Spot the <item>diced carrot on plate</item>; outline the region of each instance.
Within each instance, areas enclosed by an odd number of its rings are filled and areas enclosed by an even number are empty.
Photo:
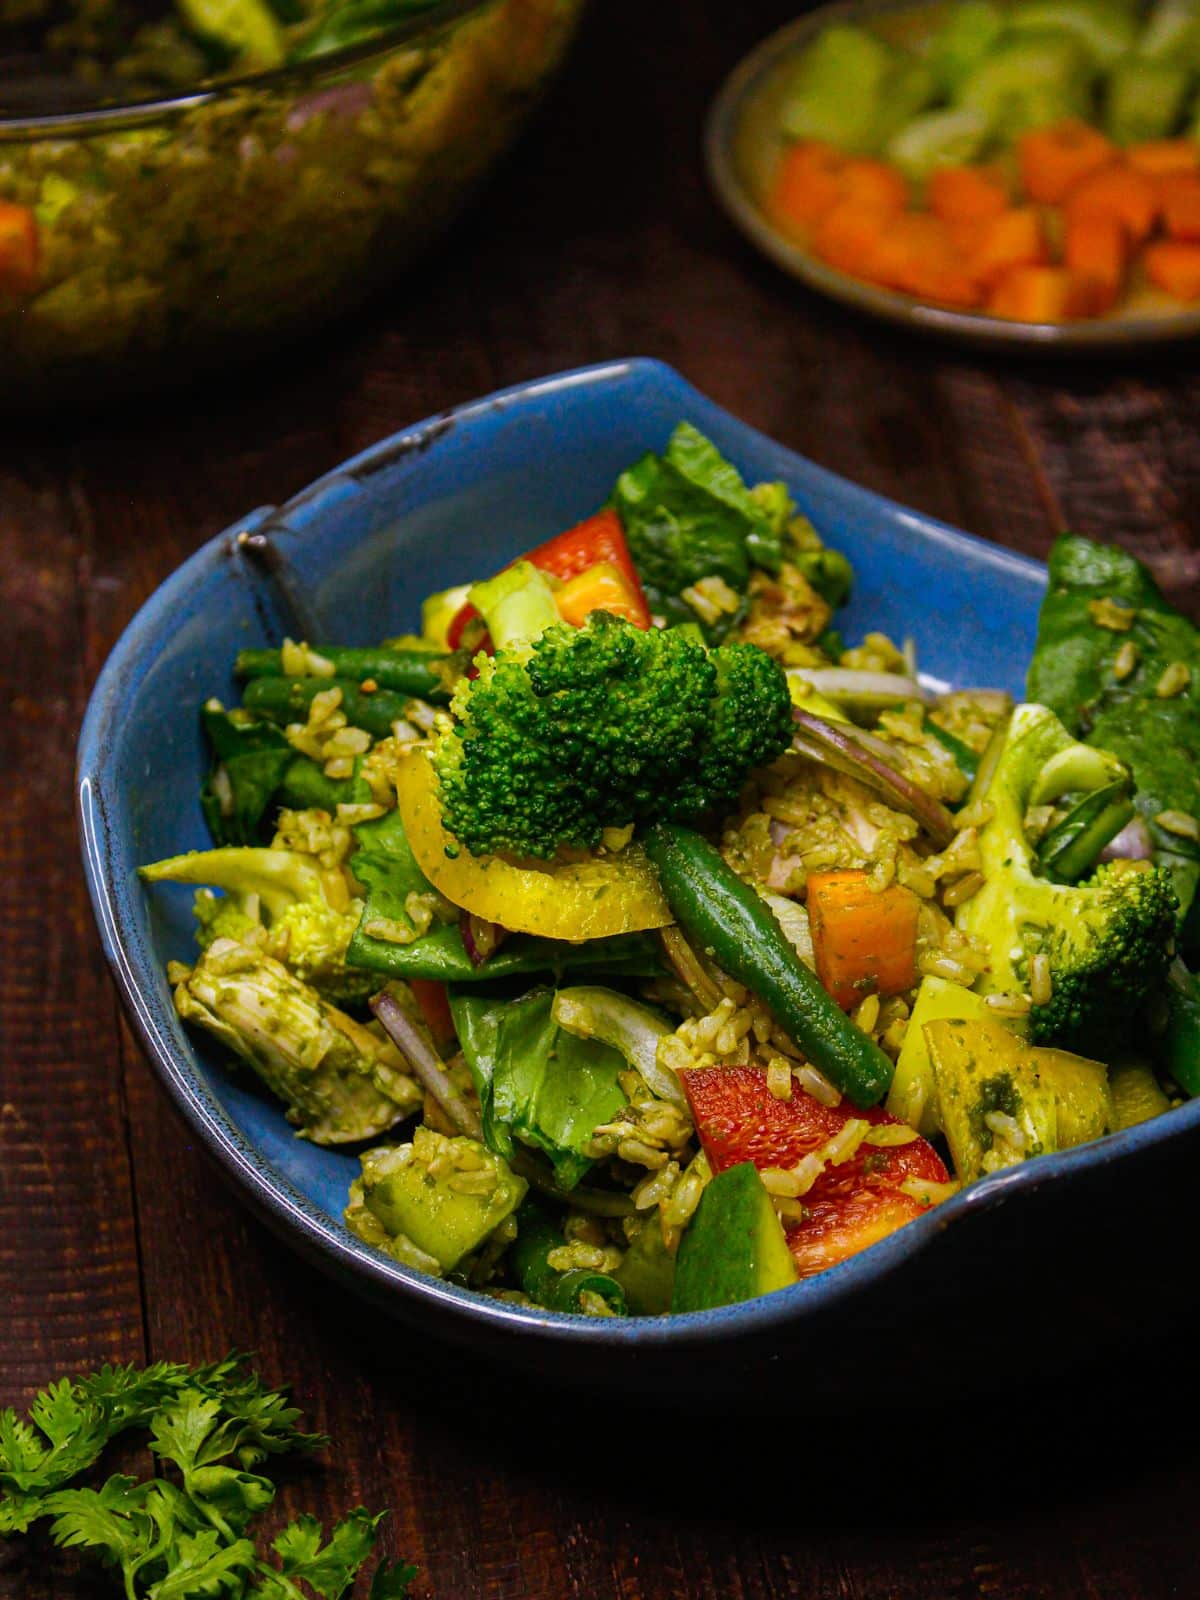
[[[1161,206],[1157,184],[1143,173],[1124,165],[1114,165],[1087,177],[1070,192],[1065,203],[1067,218],[1100,215],[1114,218],[1122,223],[1134,244],[1140,244],[1149,236],[1160,214]]]
[[[767,202],[767,210],[776,224],[785,229],[805,231],[810,228],[842,198],[842,176],[848,161],[847,156],[833,147],[816,141],[805,141],[792,146],[781,158]]]
[[[1008,209],[1010,202],[1006,186],[1000,174],[988,168],[971,166],[950,166],[936,169],[927,183],[926,196],[930,212],[949,223],[974,223],[988,219]]]
[[[953,235],[952,228],[940,219],[925,213],[910,213],[895,219],[888,238],[891,266],[891,286],[919,299],[966,309],[977,306],[982,298],[980,284]]]
[[[1005,211],[982,225],[977,235],[971,257],[971,267],[981,282],[989,288],[1014,268],[1047,264],[1050,258],[1042,218],[1034,207],[1019,207]]]
[[[1064,237],[1063,264],[1082,281],[1088,284],[1092,295],[1091,313],[1097,315],[1112,308],[1121,294],[1129,259],[1128,239],[1123,225],[1115,218],[1096,215],[1085,215],[1068,218]]]
[[[1070,119],[1030,131],[1022,136],[1018,145],[1018,162],[1023,189],[1030,199],[1045,204],[1058,204],[1087,176],[1108,165],[1117,157],[1116,147],[1097,129],[1082,121]]]
[[[909,187],[906,179],[898,169],[882,161],[865,158],[856,158],[848,161],[842,171],[841,180],[842,194],[845,198],[887,211],[901,212],[907,207],[909,199]]]
[[[1013,269],[1003,277],[993,290],[987,309],[993,315],[1019,321],[1039,323],[1057,323],[1086,317],[1092,314],[1093,299],[1087,282],[1064,267],[1040,266],[1021,266]]]
[[[38,235],[35,215],[29,208],[0,200],[0,293],[27,294],[37,286],[38,274]]]
[[[1171,175],[1160,179],[1158,186],[1163,208],[1163,218],[1166,232],[1171,238],[1192,242],[1200,241],[1200,175]]]
[[[1154,242],[1146,248],[1143,259],[1147,275],[1154,284],[1177,299],[1188,301],[1200,300],[1200,244],[1174,239],[1165,239]]]
[[[897,220],[893,211],[844,197],[821,217],[813,231],[812,248],[821,259],[841,271],[877,283],[891,282],[894,245],[891,234]]]
[[[1148,176],[1155,177],[1194,173],[1200,170],[1200,143],[1190,138],[1178,138],[1147,141],[1129,146],[1125,153],[1129,165]]]

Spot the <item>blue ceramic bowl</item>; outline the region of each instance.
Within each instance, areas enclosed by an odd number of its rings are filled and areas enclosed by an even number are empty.
[[[142,1045],[183,1117],[246,1199],[286,1242],[374,1303],[432,1336],[547,1376],[619,1385],[677,1399],[700,1392],[742,1395],[782,1358],[802,1357],[831,1400],[871,1391],[970,1378],[1014,1357],[1057,1366],[1065,1331],[1086,1327],[1089,1348],[1135,1304],[1138,1316],[1169,1314],[1152,1251],[1117,1244],[1138,1226],[1139,1169],[1153,1163],[1160,1204],[1168,1167],[1200,1122],[1200,1102],[1145,1126],[987,1179],[848,1262],[779,1294],[710,1313],[639,1320],[591,1320],[505,1305],[408,1270],[356,1240],[340,1221],[356,1159],[297,1140],[278,1109],[179,1024],[163,971],[167,960],[191,954],[190,890],[140,886],[137,865],[208,843],[197,796],[207,759],[194,709],[207,695],[235,698],[232,662],[239,647],[276,644],[302,608],[305,635],[365,643],[416,626],[422,596],[492,568],[586,514],[605,498],[619,471],[647,449],[661,449],[680,418],[695,422],[751,481],[782,478],[824,536],[853,559],[858,583],[841,625],[851,638],[870,628],[915,638],[924,672],[947,683],[1021,689],[1045,578],[1043,567],[865,492],[798,457],[731,417],[661,364],[636,360],[570,372],[502,392],[412,428],[353,458],[279,508],[262,508],[204,546],[159,588],[127,628],[98,680],[80,737],[78,794],[85,869],[105,952]]]

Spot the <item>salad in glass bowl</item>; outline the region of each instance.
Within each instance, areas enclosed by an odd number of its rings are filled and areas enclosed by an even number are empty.
[[[756,1297],[831,1268],[987,1176],[1154,1117],[1200,1089],[1200,986],[1195,978],[1200,799],[1197,633],[1124,551],[1065,536],[1055,547],[1025,704],[991,688],[942,692],[923,683],[911,646],[874,633],[848,644],[835,625],[855,576],[777,482],[751,485],[685,420],[664,451],[629,464],[595,513],[509,564],[425,600],[420,631],[365,648],[312,639],[240,652],[241,705],[200,708],[213,756],[202,799],[214,846],[143,867],[144,882],[195,884],[198,955],[170,969],[177,1011],[263,1081],[303,1137],[361,1155],[344,1218],[358,1238],[406,1265],[517,1303],[603,1316],[699,1311]]]

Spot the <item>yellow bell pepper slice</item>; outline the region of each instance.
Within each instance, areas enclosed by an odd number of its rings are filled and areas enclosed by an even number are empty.
[[[434,771],[426,751],[412,751],[401,759],[396,783],[399,809],[405,832],[416,861],[433,886],[452,903],[478,917],[511,930],[548,938],[580,942],[669,925],[673,920],[653,868],[638,845],[632,844],[615,854],[573,863],[518,866],[496,855],[474,856],[456,843],[443,827]],[[447,846],[458,851],[454,858],[446,855]]]

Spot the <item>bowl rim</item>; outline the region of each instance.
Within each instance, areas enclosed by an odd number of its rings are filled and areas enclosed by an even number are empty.
[[[129,129],[179,116],[217,102],[231,93],[307,87],[325,78],[390,54],[399,46],[498,4],[498,0],[439,0],[427,10],[370,37],[304,61],[266,69],[168,95],[125,101],[75,111],[53,112],[31,116],[0,116],[0,144],[70,137],[87,137]]]
[[[892,515],[902,515],[915,535],[1003,558],[1025,572],[1045,576],[1044,564],[912,512],[810,462],[733,417],[660,361],[634,357],[570,370],[507,387],[400,430],[335,467],[281,505],[261,507],[202,545],[155,589],[124,628],[101,671],[87,705],[77,752],[76,801],[85,876],[103,950],[138,1040],[189,1128],[256,1212],[307,1256],[410,1322],[423,1312],[441,1313],[444,1325],[518,1336],[521,1340],[631,1351],[659,1347],[700,1347],[792,1327],[890,1276],[947,1231],[1022,1194],[1034,1194],[1069,1172],[1096,1171],[1200,1126],[1200,1098],[1145,1123],[981,1179],[859,1254],[793,1286],[750,1301],[702,1312],[605,1319],[518,1306],[427,1276],[366,1246],[262,1157],[205,1085],[193,1051],[182,1056],[161,1029],[139,982],[138,949],[121,907],[115,861],[118,849],[106,818],[114,733],[122,720],[125,690],[170,631],[172,612],[242,536],[319,497],[323,487],[426,448],[452,425],[481,421],[580,387],[596,389],[630,380],[698,409],[721,413],[746,434]]]
[[[958,341],[982,350],[1023,350],[1068,355],[1101,354],[1191,340],[1200,335],[1200,309],[1173,311],[1160,316],[1136,315],[1053,324],[1018,321],[940,306],[855,278],[832,267],[772,226],[747,189],[734,152],[743,112],[767,76],[831,22],[863,22],[897,13],[944,9],[945,0],[829,0],[767,35],[734,66],[715,95],[704,120],[703,153],[711,188],[735,226],[768,258],[810,289],[851,308],[907,329]]]

